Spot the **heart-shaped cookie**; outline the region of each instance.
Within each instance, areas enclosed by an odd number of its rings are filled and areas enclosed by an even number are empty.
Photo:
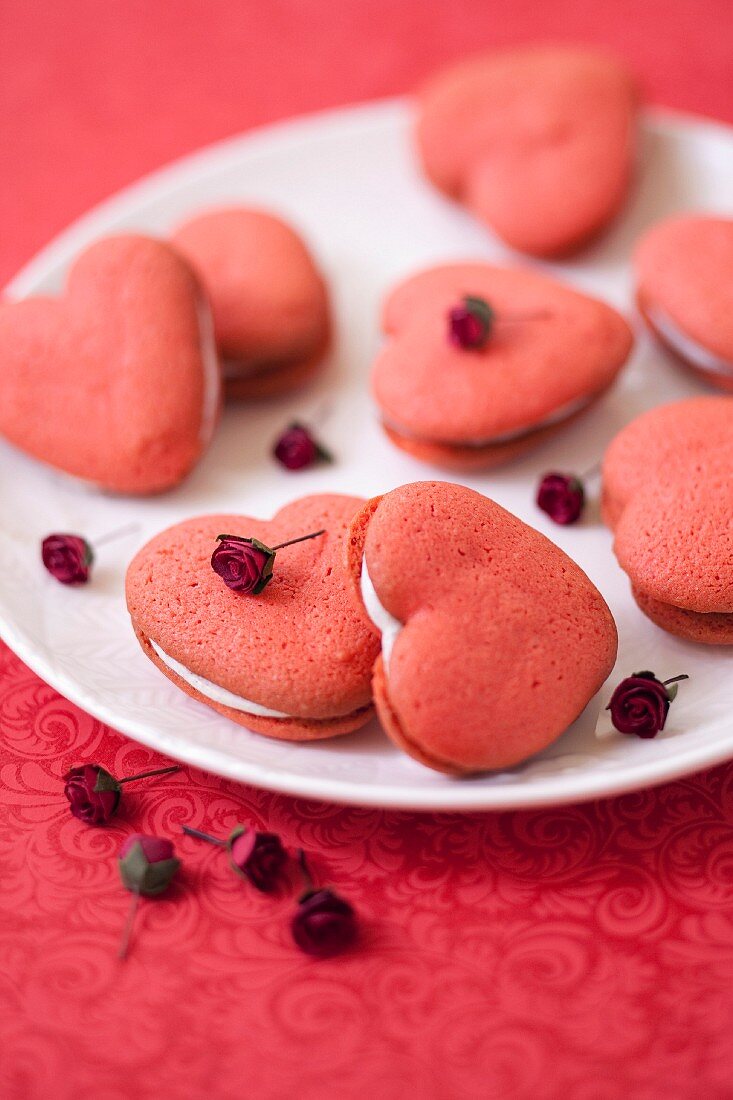
[[[136,494],[156,493],[177,484],[195,465],[212,437],[220,406],[220,376],[208,306],[193,273],[183,259],[166,244],[140,236],[120,236],[100,240],[79,256],[69,272],[66,289],[61,298],[37,297],[0,305],[0,433],[16,446],[44,462],[113,492]]]
[[[439,481],[406,485],[370,502],[354,520],[350,543],[350,569],[370,614],[382,632],[382,652],[375,666],[373,688],[378,715],[391,738],[410,755],[436,770],[462,774],[512,766],[543,748],[559,736],[581,712],[614,667],[617,639],[614,621],[602,597],[581,569],[550,541],[487,498],[467,488]]]
[[[268,521],[233,515],[206,516],[185,521],[159,534],[138,553],[128,569],[126,585],[128,607],[138,640],[147,656],[180,688],[239,724],[272,737],[287,740],[311,740],[349,732],[365,724],[371,715],[370,672],[379,650],[378,637],[356,594],[346,563],[345,537],[355,513],[365,502],[359,498],[337,495],[316,495],[292,502]],[[222,533],[256,540],[270,547],[324,529],[321,535],[277,550],[271,578],[255,595],[231,589],[212,566],[212,554]]]
[[[710,383],[723,390],[733,391],[733,220],[717,217],[685,215],[672,218],[653,226],[639,241],[634,256],[637,301],[641,314],[657,339],[679,359]]]
[[[460,263],[433,268],[412,276],[392,291],[384,307],[382,324],[388,338],[372,369],[372,388],[387,434],[399,447],[432,464],[458,469],[487,468],[523,453],[559,431],[589,407],[611,385],[630,353],[634,339],[626,321],[613,308],[536,273],[478,263]],[[481,320],[481,308],[486,308],[485,333],[455,326]],[[482,302],[476,317],[469,312]]]
[[[607,56],[584,48],[542,46],[500,51],[471,58],[436,75],[420,96],[417,141],[425,172],[440,189],[469,208],[512,247],[537,256],[561,255],[575,249],[603,229],[621,207],[628,189],[636,143],[637,94],[632,77],[622,64]]]
[[[631,422],[612,442],[603,461],[603,515],[615,534],[614,549],[620,565],[629,577],[637,604],[661,628],[689,640],[711,644],[733,645],[733,397],[699,397],[652,409]]]
[[[215,209],[190,219],[173,234],[172,241],[198,273],[211,301],[217,341],[222,358],[227,396],[237,398],[269,397],[290,391],[310,379],[324,360],[329,346],[331,325],[326,284],[301,237],[284,221],[265,211],[241,207]]]

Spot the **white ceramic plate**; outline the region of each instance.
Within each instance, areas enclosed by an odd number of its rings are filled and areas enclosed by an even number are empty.
[[[505,248],[459,209],[442,199],[420,179],[411,153],[409,108],[402,102],[383,102],[292,121],[221,143],[157,173],[95,209],[44,249],[10,284],[13,297],[57,290],[70,259],[97,236],[129,228],[164,235],[173,224],[205,205],[230,202],[256,203],[280,212],[300,227],[319,257],[331,281],[341,334],[330,367],[310,392],[269,404],[228,408],[210,453],[184,486],[158,499],[130,500],[109,498],[39,465],[0,442],[0,634],[42,678],[92,714],[149,746],[219,774],[292,794],[359,804],[424,809],[491,809],[577,801],[657,783],[733,756],[733,723],[730,718],[733,651],[690,646],[657,630],[637,611],[595,510],[578,528],[557,528],[532,504],[537,475],[548,469],[588,470],[620,427],[649,406],[694,393],[699,389],[641,334],[633,360],[613,393],[565,434],[507,469],[464,479],[553,538],[580,563],[605,595],[620,627],[620,656],[613,680],[644,666],[665,677],[688,672],[663,735],[652,741],[595,735],[596,717],[608,699],[611,683],[552,747],[521,767],[473,780],[455,780],[427,770],[393,748],[377,726],[336,741],[293,746],[251,734],[180,693],[144,658],[132,634],[122,597],[125,566],[136,549],[160,528],[194,514],[228,510],[268,516],[295,495],[330,490],[372,495],[406,482],[443,475],[402,455],[381,435],[368,394],[368,368],[380,341],[377,318],[381,297],[394,282],[421,266],[459,258],[512,259]],[[733,131],[714,123],[656,112],[645,120],[639,180],[623,218],[599,244],[572,263],[537,265],[625,310],[632,309],[628,254],[636,237],[650,222],[681,208],[730,212],[733,201]],[[53,529],[80,532],[91,540],[133,520],[139,531],[100,550],[92,584],[82,589],[66,589],[45,574],[38,560],[38,540]],[[338,457],[337,464],[291,475],[275,465],[269,454],[273,436],[293,416],[321,416],[320,435]]]

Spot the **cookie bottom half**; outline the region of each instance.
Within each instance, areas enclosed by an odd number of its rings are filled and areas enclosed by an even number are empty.
[[[729,373],[726,369],[713,370],[707,370],[699,363],[685,355],[681,348],[667,337],[654,322],[652,318],[650,308],[642,296],[637,296],[637,306],[646,325],[656,340],[668,353],[674,360],[704,382],[713,387],[724,392],[733,393],[733,363]]]
[[[331,345],[330,332],[326,331],[315,347],[303,351],[300,355],[261,363],[255,366],[242,363],[242,374],[237,374],[237,357],[225,355],[227,367],[224,383],[225,395],[227,399],[242,400],[265,399],[279,396],[298,389],[308,383],[318,372],[326,357]]]
[[[402,434],[398,428],[383,422],[382,427],[389,439],[402,450],[423,462],[446,469],[460,471],[486,470],[509,462],[549,440],[562,431],[595,404],[603,393],[598,393],[579,409],[561,420],[543,427],[532,428],[512,439],[479,445],[469,445],[419,439]]]
[[[299,742],[325,739],[353,732],[366,724],[375,713],[371,704],[362,707],[346,715],[329,718],[313,719],[301,717],[283,718],[264,717],[231,708],[211,700],[196,690],[159,659],[147,636],[133,623],[136,636],[145,654],[167,678],[188,695],[243,727],[274,739]]]
[[[733,645],[733,613],[705,613],[697,612],[657,600],[645,594],[632,586],[632,594],[641,611],[655,624],[669,633],[686,640],[709,645]]]

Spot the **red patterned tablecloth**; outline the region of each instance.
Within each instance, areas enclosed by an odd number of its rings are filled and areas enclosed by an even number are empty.
[[[0,644],[0,1094],[9,1100],[88,1096],[98,1100],[367,1097],[377,1100],[495,1097],[646,1098],[733,1097],[733,764],[651,791],[591,805],[522,813],[426,816],[335,807],[256,791],[192,769],[127,790],[123,811],[109,829],[90,829],[68,816],[60,779],[70,764],[98,760],[119,776],[161,763],[161,758],[103,726],[48,688]],[[0,279],[5,280],[44,240],[90,204],[143,172],[206,141],[291,113],[404,90],[437,63],[483,45],[546,37],[603,42],[623,52],[641,73],[652,100],[733,120],[731,0],[623,0],[593,5],[580,0],[517,0],[511,5],[431,0],[272,0],[253,2],[98,0],[0,0],[2,98]],[[184,820],[223,835],[239,820],[251,820],[312,851],[314,871],[354,902],[362,918],[361,945],[347,956],[320,963],[295,951],[287,931],[293,896],[285,890],[272,900],[241,884],[217,850],[187,839],[178,843],[185,870],[166,898],[142,904],[133,953],[123,966],[114,958],[127,904],[114,859],[121,840],[133,830],[175,835]]]

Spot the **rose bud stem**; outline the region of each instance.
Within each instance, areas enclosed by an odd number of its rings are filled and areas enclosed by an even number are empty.
[[[304,850],[301,847],[298,851],[298,862],[304,882],[304,892],[308,893],[314,890],[314,882],[312,878]]]
[[[119,528],[118,528],[94,540],[94,544],[95,548],[106,543],[133,533],[139,529],[139,524],[135,523],[131,523]]]
[[[494,320],[494,325],[521,323],[527,321],[544,320],[551,316],[549,310],[541,310],[533,313],[519,314],[496,314]]]
[[[227,847],[227,842],[204,832],[184,824],[181,828],[183,833],[192,837],[204,840],[215,845],[223,847]]]
[[[319,531],[286,541],[276,545],[271,548],[274,552],[278,550],[291,545],[317,537],[326,533],[324,528]]]
[[[320,425],[329,418],[333,410],[333,402],[330,398],[326,398],[317,406],[309,419],[310,424]]]
[[[123,960],[126,958],[130,943],[133,928],[141,894],[137,892],[132,892],[131,899],[118,952],[118,959]]]
[[[163,768],[151,770],[131,776],[118,779],[117,782],[120,785],[131,782],[150,777],[172,773],[180,771],[180,766],[176,765]]]
[[[663,681],[664,687],[674,683],[680,682],[684,680],[689,679],[689,675],[683,674],[665,680]]]

